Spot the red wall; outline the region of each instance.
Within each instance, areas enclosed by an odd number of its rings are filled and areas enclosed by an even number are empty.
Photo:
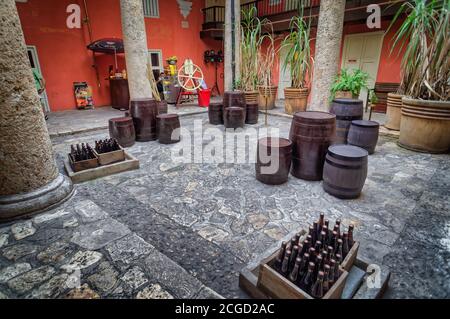
[[[113,57],[109,55],[97,55],[96,59],[102,84],[98,88],[91,52],[85,48],[90,42],[86,26],[81,29],[67,29],[66,20],[69,14],[65,12],[68,5],[75,3],[81,5],[83,18],[84,12],[81,0],[30,0],[26,3],[17,3],[18,10],[27,45],[36,45],[43,76],[47,83],[47,92],[51,110],[56,111],[75,109],[75,103],[73,95],[73,82],[87,81],[93,88],[95,106],[104,106],[110,104],[108,76],[108,66],[114,63]],[[145,18],[149,49],[157,49],[162,50],[164,64],[166,58],[176,54],[179,60],[179,67],[186,58],[190,58],[203,69],[207,85],[212,87],[214,83],[214,66],[203,64],[203,54],[205,50],[213,49],[217,51],[222,49],[222,41],[208,40],[204,41],[200,39],[200,32],[203,19],[201,10],[205,1],[199,0],[193,0],[192,10],[187,19],[190,28],[184,30],[181,26],[182,17],[176,0],[159,0],[160,18]],[[88,9],[92,26],[93,40],[109,37],[122,38],[120,10],[119,0],[87,0]],[[223,80],[220,76],[223,72],[223,66],[219,70],[219,88],[223,89]],[[123,54],[119,59],[119,69],[126,67]]]
[[[377,78],[376,82],[387,82],[400,83],[400,67],[402,54],[398,54],[398,50],[394,50],[392,54],[390,54],[392,45],[392,39],[399,24],[398,22],[384,37]],[[368,29],[365,24],[358,24],[356,25],[348,24],[344,26],[344,35],[360,33],[386,31],[390,25],[390,21],[382,21],[381,29]],[[273,74],[273,78],[276,84],[279,80],[279,58],[277,58]],[[313,40],[311,46],[312,55],[314,56],[315,52],[315,44],[316,30],[313,28],[312,36]],[[341,59],[342,61],[342,56],[344,41],[344,37],[343,37],[341,45]],[[285,34],[277,36],[277,39],[284,39]],[[277,40],[277,44],[281,43]]]

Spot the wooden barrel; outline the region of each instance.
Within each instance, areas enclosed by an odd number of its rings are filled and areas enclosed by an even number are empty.
[[[178,114],[161,114],[157,116],[158,122],[158,139],[159,143],[164,144],[171,144],[176,143],[180,141],[180,134],[179,130],[175,132],[174,131],[180,128],[180,123]]]
[[[291,172],[293,176],[301,179],[313,181],[319,181],[322,179],[324,162],[327,151],[332,142],[335,138],[336,130],[336,115],[324,112],[297,112],[294,116],[291,126],[290,133],[290,139],[293,144],[293,160]]]
[[[233,107],[240,107],[245,108],[246,106],[245,93],[241,91],[226,91],[224,94],[223,100],[223,104],[224,108]]]
[[[156,117],[158,114],[158,105],[156,100],[152,99],[133,99],[130,103],[130,112],[133,119],[135,129],[136,133],[136,141],[143,142],[157,140],[157,121]]]
[[[391,130],[399,131],[400,129],[401,117],[402,101],[403,95],[396,94],[392,93],[388,93],[387,97],[387,101],[386,120],[385,127]]]
[[[253,102],[255,103],[247,103],[246,112],[246,119],[245,123],[248,124],[253,125],[258,123],[259,113],[259,107],[257,102]]]
[[[158,107],[158,114],[167,114],[168,112],[168,105],[167,101],[157,101]]]
[[[224,122],[225,128],[243,128],[245,124],[245,109],[241,107],[229,107],[224,109]]]
[[[362,120],[352,121],[348,136],[348,144],[360,147],[368,151],[369,154],[373,154],[375,151],[379,136],[379,126],[380,128],[379,122]]]
[[[330,112],[336,115],[336,138],[334,143],[339,144],[346,144],[347,140],[348,132],[350,128],[351,122],[355,120],[362,120],[364,112],[363,105],[363,101],[356,99],[343,98],[341,99],[335,99],[332,103]]]
[[[210,124],[215,125],[222,125],[224,124],[223,115],[223,104],[221,103],[210,103],[210,105],[208,109],[208,115]]]
[[[368,163],[368,152],[361,148],[349,145],[334,145],[329,148],[326,158],[323,174],[323,187],[326,192],[335,197],[343,199],[351,199],[358,198],[361,193],[367,177]]]
[[[115,138],[122,147],[132,147],[135,143],[135,131],[132,117],[123,117],[121,118],[114,118],[109,120],[109,133],[111,138]]]
[[[428,153],[446,153],[450,151],[450,101],[435,101],[417,100],[404,97],[402,101],[402,115],[399,142],[400,146],[411,150]]]
[[[258,141],[257,162],[255,166],[256,170],[256,179],[263,183],[270,185],[280,185],[285,183],[288,181],[292,158],[292,143],[290,140],[282,138],[270,138],[263,138]]]

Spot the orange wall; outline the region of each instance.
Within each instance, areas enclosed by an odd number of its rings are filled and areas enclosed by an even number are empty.
[[[67,14],[66,9],[69,4],[76,3],[81,6],[83,18],[84,12],[81,0],[30,0],[26,3],[17,3],[18,10],[27,45],[36,45],[43,76],[47,83],[47,92],[51,110],[56,111],[75,109],[75,103],[73,95],[73,82],[87,81],[93,88],[95,106],[110,105],[109,84],[107,80],[108,66],[114,63],[113,57],[109,55],[97,55],[96,59],[102,84],[98,88],[91,52],[85,48],[90,42],[87,30],[85,26],[81,29],[67,29],[66,24]],[[201,10],[204,4],[204,0],[193,0],[192,10],[187,19],[190,28],[184,30],[181,26],[182,17],[176,0],[159,0],[160,18],[145,18],[149,49],[162,49],[163,60],[175,54],[179,58],[179,66],[186,58],[190,58],[203,69],[207,86],[212,87],[214,83],[214,65],[204,65],[203,54],[205,50],[213,49],[217,51],[222,49],[222,42],[211,40],[202,41],[199,36],[203,19]],[[93,39],[112,37],[122,38],[120,10],[119,0],[87,0],[88,9],[92,26]],[[119,69],[125,68],[125,60],[123,54],[119,58]],[[223,80],[220,75],[223,71],[223,65],[219,70],[219,88],[223,90]]]
[[[394,50],[392,54],[390,54],[392,45],[392,39],[397,29],[398,24],[388,32],[384,37],[382,50],[376,82],[387,82],[400,83],[400,66],[402,54],[398,54],[398,51]],[[383,21],[380,29],[368,29],[365,24],[358,24],[356,25],[348,24],[344,26],[344,35],[360,33],[373,32],[386,31],[390,25],[390,21]],[[273,75],[274,82],[278,84],[279,78],[279,57],[277,57],[276,63]],[[312,34],[313,40],[311,44],[312,55],[314,56],[315,52],[315,36],[316,31],[314,27]],[[341,62],[344,42],[344,38],[343,37],[341,47]],[[284,39],[285,34],[277,36],[277,39]],[[281,42],[278,40],[277,44]]]

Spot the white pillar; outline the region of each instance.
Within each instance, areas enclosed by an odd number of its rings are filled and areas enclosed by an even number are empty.
[[[329,107],[330,91],[336,76],[339,72],[341,44],[342,40],[346,0],[321,0],[315,52],[315,59],[312,88],[311,97],[311,102],[309,108],[316,111],[328,111]]]
[[[120,0],[122,24],[122,29],[125,51],[125,56],[127,68],[128,82],[131,99],[146,98],[152,98],[152,93],[150,83],[147,76],[148,50],[143,8],[142,0]]]
[[[240,78],[240,37],[241,33],[240,24],[241,9],[240,9],[240,0],[225,0],[225,12],[224,35],[224,81],[225,91],[232,91],[234,84],[234,82]]]

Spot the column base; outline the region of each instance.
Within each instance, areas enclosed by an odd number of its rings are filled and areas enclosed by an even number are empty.
[[[48,184],[34,191],[28,193],[2,196],[0,196],[0,222],[4,222],[16,219],[23,218],[30,216],[55,207],[61,204],[71,197],[74,191],[72,181],[66,175],[59,174],[57,178]]]

